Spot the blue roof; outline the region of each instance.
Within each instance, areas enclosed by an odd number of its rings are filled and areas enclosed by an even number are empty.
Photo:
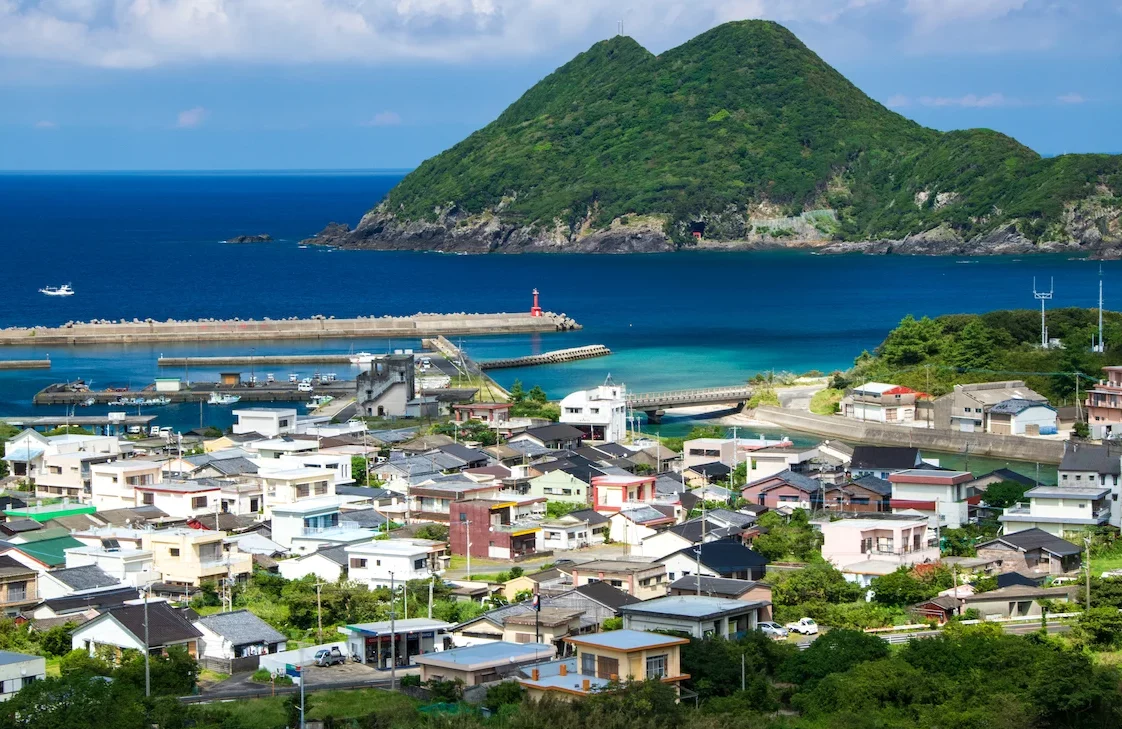
[[[609,679],[598,678],[594,676],[570,673],[565,676],[558,675],[542,676],[536,681],[529,679],[520,679],[520,684],[546,690],[555,689],[561,689],[584,693],[583,682],[587,680],[589,684],[589,693],[602,689],[610,683]]]
[[[681,638],[642,631],[625,629],[601,633],[584,635],[569,638],[570,641],[578,645],[628,651],[678,644],[689,641]]]
[[[451,665],[468,666],[497,662],[528,660],[537,660],[545,654],[551,657],[555,651],[552,646],[539,643],[516,643],[497,641],[426,654],[416,657]]]
[[[672,616],[701,620],[710,617],[717,617],[726,613],[742,613],[759,607],[764,603],[709,596],[681,595],[658,598],[628,605],[622,606],[620,612],[626,614],[644,614]]]

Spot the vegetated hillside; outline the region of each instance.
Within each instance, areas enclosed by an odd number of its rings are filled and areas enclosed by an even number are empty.
[[[656,250],[697,244],[692,233],[703,232],[705,241],[745,241],[758,244],[823,244],[833,241],[907,241],[903,249],[921,252],[1028,250],[1041,241],[1100,247],[1122,241],[1122,164],[1119,157],[1084,154],[1045,159],[1009,137],[985,129],[942,133],[922,127],[872,100],[780,26],[763,20],[725,24],[657,57],[626,36],[600,42],[534,86],[492,123],[410,173],[353,231],[332,226],[316,242],[384,248],[439,248],[450,250]],[[888,242],[868,250],[901,250]]]
[[[1091,352],[1092,336],[1097,336],[1097,309],[1063,308],[1047,311],[1049,338],[1061,339],[1064,348],[1044,350],[1040,346],[1040,314],[1038,310],[1001,310],[979,315],[960,314],[918,319],[907,316],[872,353],[862,353],[852,370],[844,375],[842,385],[857,385],[869,381],[881,381],[908,386],[937,396],[952,390],[955,384],[1007,380],[1022,380],[1056,404],[1075,404],[1076,373],[1081,373],[1080,397],[1092,381],[1101,378],[1103,366],[1122,364],[1122,313],[1104,311],[1105,353]]]

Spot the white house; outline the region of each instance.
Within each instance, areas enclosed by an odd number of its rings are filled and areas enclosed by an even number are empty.
[[[278,458],[264,463],[259,462],[259,467],[264,467],[267,474],[268,470],[284,470],[298,468],[312,468],[330,471],[333,475],[335,486],[354,485],[351,468],[352,463],[350,454],[331,454],[316,452],[315,453],[294,455],[290,454],[282,455]]]
[[[348,572],[350,580],[366,584],[371,588],[389,586],[392,578],[395,582],[430,579],[435,574],[431,567],[429,547],[416,544],[407,540],[377,540],[345,547],[348,558]]]
[[[301,579],[309,575],[314,575],[321,581],[334,583],[347,574],[347,566],[348,558],[344,547],[330,547],[297,557],[282,560],[278,562],[278,573],[287,580],[294,580]]]
[[[771,601],[750,601],[708,596],[678,595],[658,598],[621,606],[619,610],[625,630],[654,631],[680,631],[699,639],[714,637],[734,639],[756,629],[759,622],[769,618]]]
[[[901,471],[887,476],[892,488],[890,505],[894,512],[919,512],[928,516],[938,515],[940,526],[946,528],[959,528],[969,520],[968,488],[966,484],[975,478],[972,473],[919,468]]]
[[[627,430],[627,407],[625,389],[622,385],[606,384],[592,389],[574,392],[563,398],[560,404],[560,422],[576,427],[582,431],[586,439],[597,441],[616,442],[625,438]]]
[[[152,485],[136,487],[137,505],[153,506],[173,517],[185,519],[193,518],[203,514],[213,514],[221,509],[222,485],[208,479],[198,481],[167,481]]]
[[[201,633],[180,612],[164,601],[150,601],[146,607],[141,604],[131,604],[104,611],[97,617],[75,628],[71,634],[73,649],[86,651],[92,656],[97,654],[98,648],[104,646],[112,649],[145,651],[145,616],[147,612],[148,634],[148,646],[151,651],[158,652],[177,646],[184,648],[190,656],[198,658]]]
[[[556,519],[547,519],[540,522],[541,530],[536,534],[538,551],[579,549],[591,545],[591,540],[588,519],[580,519],[567,515]]]
[[[96,565],[85,565],[54,570],[40,574],[38,581],[39,598],[45,600],[81,594],[87,594],[109,589],[116,589],[122,586],[119,581]]]
[[[154,566],[152,551],[116,546],[107,547],[101,546],[74,547],[65,551],[67,568],[95,565],[119,582],[137,587],[141,587],[160,580],[161,576]]]
[[[44,680],[46,676],[45,657],[6,651],[0,651],[0,701],[5,701],[9,699],[22,688],[34,681]]]
[[[644,539],[654,535],[659,529],[675,524],[674,516],[668,516],[661,511],[648,504],[626,504],[621,510],[609,515],[610,527],[609,535],[614,542],[635,546],[641,544]]]
[[[1004,527],[1004,533],[1011,534],[1033,528],[1037,528],[1059,537],[1084,531],[1091,527],[1104,526],[1110,523],[1112,508],[1111,487],[1090,484],[1082,486],[1041,486],[1031,489],[1024,494],[1029,504],[1018,504],[1005,510],[999,518]]]
[[[318,441],[312,439],[281,437],[246,444],[246,449],[257,454],[255,461],[260,469],[275,469],[288,467],[272,461],[279,461],[286,456],[292,456],[309,455],[318,452]]]
[[[322,546],[339,546],[372,539],[376,534],[372,530],[360,528],[340,521],[341,506],[361,499],[353,497],[328,496],[319,498],[308,499],[292,504],[274,506],[272,510],[272,540],[294,554],[305,554],[315,551]]]
[[[237,422],[232,426],[232,433],[237,434],[257,433],[268,438],[275,438],[288,433],[296,432],[297,410],[289,408],[278,408],[256,407],[236,410],[232,414],[237,418]]]
[[[1057,410],[1047,403],[1025,399],[1008,399],[998,403],[989,410],[989,432],[997,434],[1028,435],[1054,435],[1057,431]]]
[[[235,611],[218,613],[200,619],[193,624],[202,634],[202,657],[221,660],[254,659],[260,656],[285,651],[287,646],[286,638],[260,618],[243,609]],[[243,665],[239,670],[248,670]]]
[[[91,502],[100,510],[135,507],[138,503],[136,495],[136,487],[160,483],[163,478],[162,464],[158,462],[139,460],[124,460],[108,463],[94,464],[89,467],[91,488]]]
[[[887,383],[869,382],[852,389],[840,403],[841,414],[855,420],[893,423],[911,423],[915,421],[915,403],[918,392],[909,388]]]
[[[303,500],[335,496],[335,474],[327,469],[301,467],[297,468],[273,471],[268,470],[258,473],[257,480],[261,481],[264,500],[263,507],[266,518],[271,518],[274,507],[296,504]]]

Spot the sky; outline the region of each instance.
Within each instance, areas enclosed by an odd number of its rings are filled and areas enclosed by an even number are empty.
[[[760,17],[781,22],[873,98],[923,124],[940,129],[990,127],[1011,135],[1043,154],[1122,151],[1122,0],[0,0],[0,170],[410,169],[489,122],[533,84],[591,44],[623,31],[657,54],[723,22]]]

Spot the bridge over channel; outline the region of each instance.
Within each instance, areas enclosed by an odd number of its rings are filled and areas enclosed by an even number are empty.
[[[753,388],[743,385],[724,387],[702,388],[651,393],[635,393],[627,395],[627,402],[630,409],[644,412],[651,423],[659,423],[667,408],[687,407],[717,404],[729,404],[741,409],[752,396]]]

